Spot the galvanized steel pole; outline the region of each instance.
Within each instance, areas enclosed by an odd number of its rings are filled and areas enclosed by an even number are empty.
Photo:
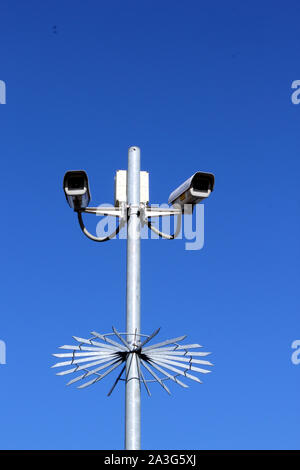
[[[128,153],[127,190],[128,213],[127,236],[127,265],[126,312],[126,321],[127,341],[132,345],[135,339],[139,342],[140,326],[140,149],[135,146],[129,148]],[[126,365],[125,418],[125,450],[139,450],[141,445],[141,409],[140,384],[138,366],[138,359],[135,353],[128,354]]]

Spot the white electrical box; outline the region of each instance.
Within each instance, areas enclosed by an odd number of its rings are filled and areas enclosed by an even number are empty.
[[[115,177],[115,206],[117,207],[123,202],[127,203],[127,170],[117,170]],[[140,171],[140,202],[146,205],[149,203],[149,173],[145,171]]]

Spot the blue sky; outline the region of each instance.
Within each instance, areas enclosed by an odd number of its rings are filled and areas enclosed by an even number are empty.
[[[93,205],[113,202],[113,180],[116,169],[126,169],[128,146],[140,145],[143,170],[150,171],[150,196],[152,204],[166,202],[171,191],[198,169],[216,174],[215,192],[205,205],[205,244],[201,251],[186,251],[184,241],[146,240],[142,241],[142,331],[148,333],[161,326],[160,339],[187,334],[189,342],[199,342],[212,352],[213,372],[205,377],[202,386],[192,382],[186,391],[171,383],[171,398],[157,385],[153,385],[151,400],[142,392],[142,448],[151,449],[299,449],[299,401],[300,367],[291,363],[291,343],[300,337],[299,306],[299,140],[300,106],[291,103],[292,82],[300,78],[299,2],[240,2],[156,1],[1,1],[1,58],[0,77],[7,85],[7,103],[0,106],[1,133],[0,146],[3,193],[1,244],[1,312],[0,337],[7,345],[7,365],[0,365],[1,449],[122,449],[124,436],[124,388],[122,383],[110,398],[106,397],[111,378],[85,390],[65,387],[66,379],[54,375],[52,355],[60,344],[70,344],[72,335],[87,337],[90,331],[110,332],[112,325],[125,329],[125,305],[126,241],[115,240],[100,246],[83,237],[73,212],[68,208],[61,187],[65,170],[83,168],[89,173]],[[94,231],[98,220],[90,216],[88,227]]]

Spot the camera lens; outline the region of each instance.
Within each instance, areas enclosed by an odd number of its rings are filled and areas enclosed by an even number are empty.
[[[211,189],[211,183],[209,178],[205,178],[199,175],[197,178],[197,175],[194,179],[193,184],[193,189],[197,191],[207,191]]]
[[[68,183],[69,189],[84,189],[84,178],[81,176],[73,176],[69,178],[69,182]]]

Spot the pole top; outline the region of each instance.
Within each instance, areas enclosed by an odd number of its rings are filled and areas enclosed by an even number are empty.
[[[140,147],[136,146],[130,146],[128,151],[131,152],[136,152],[134,151],[140,152]]]

